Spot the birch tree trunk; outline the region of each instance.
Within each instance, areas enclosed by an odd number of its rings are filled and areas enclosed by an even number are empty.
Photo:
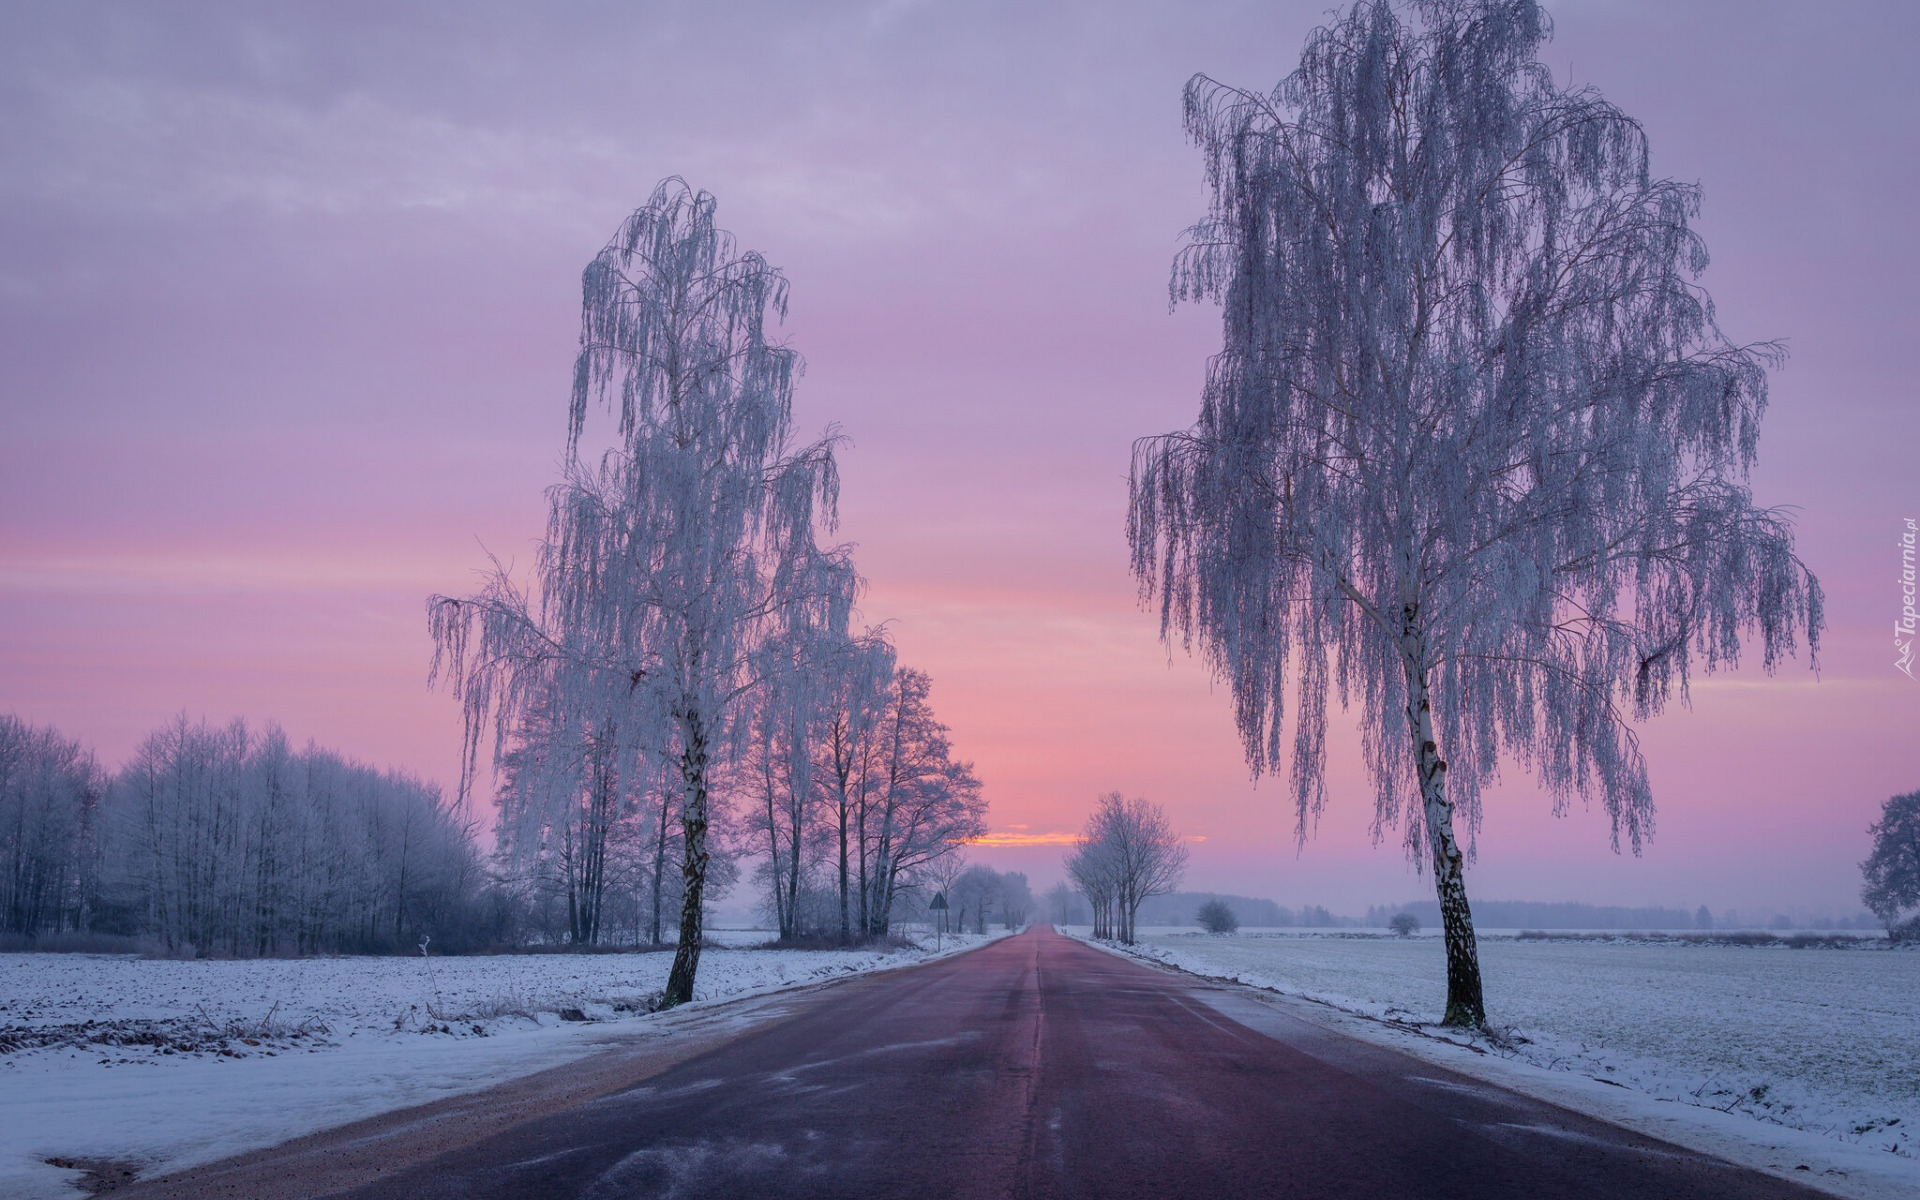
[[[849,737],[843,726],[837,721],[832,744],[836,780],[837,798],[838,877],[839,936],[842,943],[851,942],[851,918],[849,900],[849,847],[848,843],[849,787],[852,765],[853,747],[847,744]]]
[[[801,846],[804,833],[804,796],[791,796],[789,807],[790,819],[789,836],[789,864],[787,878],[787,899],[786,903],[787,923],[782,929],[782,935],[786,937],[798,936],[800,929],[798,917],[798,897],[801,868]]]
[[[696,707],[684,717],[685,746],[680,759],[685,789],[682,818],[684,844],[683,867],[684,892],[678,945],[661,1007],[674,1007],[691,1000],[703,934],[703,895],[709,857],[707,847],[708,819],[707,771],[709,756],[706,731],[701,713]]]
[[[843,787],[838,808],[838,875],[839,937],[843,943],[851,941],[851,921],[848,890],[849,884],[848,823],[847,800]]]
[[[1476,939],[1464,880],[1464,855],[1453,829],[1453,807],[1445,792],[1446,763],[1440,756],[1434,734],[1428,678],[1419,656],[1409,650],[1405,658],[1408,681],[1408,720],[1414,747],[1426,829],[1442,923],[1447,962],[1447,996],[1443,1025],[1482,1028],[1486,1021]]]
[[[871,922],[870,885],[868,870],[868,850],[866,810],[866,782],[863,770],[856,817],[856,844],[858,856],[858,873],[859,905],[858,924],[864,938],[872,934]]]
[[[657,946],[662,943],[662,894],[666,856],[667,832],[671,808],[668,791],[663,784],[661,798],[661,813],[654,853],[651,883],[650,944]]]
[[[791,921],[787,905],[784,852],[780,840],[784,820],[776,807],[777,789],[771,752],[767,751],[760,765],[760,780],[763,790],[768,841],[768,861],[776,927],[781,938],[789,938]]]
[[[896,697],[892,705],[893,713],[892,731],[889,742],[885,798],[883,804],[883,816],[878,848],[877,886],[884,889],[879,899],[876,916],[868,931],[873,936],[885,935],[891,928],[891,909],[896,893],[899,870],[895,863],[895,830],[894,823],[901,782],[903,709],[904,697],[899,695],[896,683]]]

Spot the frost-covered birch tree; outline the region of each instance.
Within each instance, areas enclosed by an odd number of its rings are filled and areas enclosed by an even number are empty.
[[[1643,129],[1590,88],[1561,88],[1535,57],[1552,28],[1533,0],[1364,0],[1309,37],[1298,69],[1267,94],[1196,77],[1185,88],[1185,125],[1204,157],[1212,204],[1175,262],[1172,299],[1220,302],[1224,345],[1209,366],[1195,426],[1135,446],[1128,535],[1145,597],[1159,599],[1163,636],[1200,650],[1231,686],[1237,723],[1256,774],[1290,757],[1301,841],[1324,803],[1328,698],[1358,699],[1379,832],[1404,819],[1408,853],[1434,870],[1448,958],[1447,1022],[1478,1026],[1486,1016],[1464,876],[1485,789],[1504,760],[1529,769],[1561,812],[1571,798],[1600,803],[1636,853],[1652,829],[1653,801],[1631,724],[1686,696],[1691,674],[1732,665],[1752,636],[1769,671],[1804,638],[1816,653],[1822,600],[1781,512],[1755,506],[1747,486],[1777,346],[1730,343],[1697,279],[1708,258],[1694,231],[1698,189],[1653,175]],[[1282,734],[1287,689],[1295,693],[1290,751]]]
[[[773,335],[786,310],[787,280],[757,253],[738,251],[732,236],[715,227],[715,198],[672,178],[662,183],[583,272],[582,330],[568,419],[566,479],[550,491],[550,523],[537,560],[538,597],[529,597],[499,567],[482,592],[468,599],[432,598],[428,611],[437,646],[434,671],[465,697],[470,755],[491,715],[497,753],[513,724],[556,675],[621,728],[645,730],[653,752],[673,763],[680,779],[681,909],[677,950],[663,1001],[669,1006],[691,999],[700,951],[715,771],[740,732],[740,701],[758,684],[761,646],[773,634],[801,627],[843,634],[856,580],[845,554],[820,548],[816,535],[833,524],[838,486],[832,435],[802,447],[794,443],[790,400],[799,357]],[[595,402],[614,414],[611,446],[591,462],[579,449]]]

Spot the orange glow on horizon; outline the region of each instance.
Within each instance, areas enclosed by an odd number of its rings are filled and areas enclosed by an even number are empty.
[[[1054,832],[1035,834],[1009,831],[1005,832],[990,833],[966,841],[967,845],[999,848],[1014,847],[1075,846],[1083,840],[1081,834],[1070,832]],[[1200,843],[1208,840],[1205,835],[1188,835],[1180,838],[1181,842]]]
[[[1081,835],[1073,832],[1054,832],[1037,834],[1014,832],[987,833],[965,843],[972,846],[1001,847],[1072,846],[1081,842]]]

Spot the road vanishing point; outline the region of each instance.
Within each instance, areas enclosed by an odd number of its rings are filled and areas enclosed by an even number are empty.
[[[1767,1200],[1821,1193],[1560,1108],[1338,1033],[1240,990],[1144,966],[1039,927],[957,956],[786,997],[767,1019],[681,1037],[678,1051],[558,1068],[540,1096],[506,1117],[512,1086],[366,1122],[126,1190],[129,1200],[181,1197],[352,1197],[356,1200],[613,1200],[617,1198],[872,1197],[1371,1200],[1575,1200],[1605,1198]]]

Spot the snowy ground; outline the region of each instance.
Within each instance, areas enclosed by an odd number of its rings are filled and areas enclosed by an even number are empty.
[[[668,953],[219,961],[178,961],[102,955],[0,954],[0,1197],[74,1197],[78,1173],[47,1166],[48,1157],[138,1162],[146,1174],[181,1169],[384,1112],[482,1088],[589,1054],[612,1033],[642,1029],[671,967]],[[710,1003],[933,958],[929,948],[895,952],[722,949],[703,952],[695,1000]],[[948,935],[944,948],[950,954],[988,939]],[[722,932],[716,941],[751,944],[770,935]]]
[[[1512,1060],[1621,1085],[1650,1097],[1734,1113],[1908,1158],[1920,1153],[1920,953],[1878,947],[1853,949],[1654,944],[1643,941],[1542,941],[1483,935],[1480,944],[1490,1017],[1498,1036],[1480,1047]],[[1219,937],[1190,931],[1144,930],[1138,952],[1193,972],[1314,999],[1353,1013],[1417,1027],[1437,1020],[1446,994],[1444,952],[1438,937],[1319,936],[1253,931]]]

